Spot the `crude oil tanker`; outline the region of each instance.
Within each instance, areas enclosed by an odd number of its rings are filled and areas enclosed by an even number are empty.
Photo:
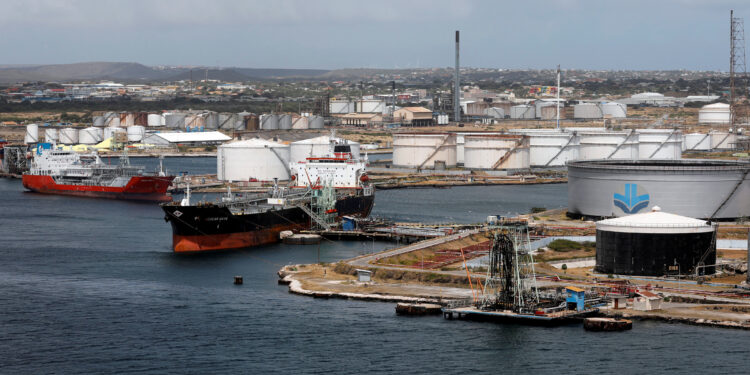
[[[230,192],[219,202],[190,203],[189,187],[184,200],[162,205],[166,220],[171,224],[173,236],[173,251],[177,253],[210,251],[250,247],[279,242],[280,232],[288,230],[295,231],[310,229],[314,225],[328,227],[343,216],[367,217],[370,213],[374,202],[374,191],[366,174],[366,161],[352,160],[349,145],[335,145],[333,157],[309,158],[305,161],[290,164],[291,186],[283,187],[276,185],[268,193],[238,198]]]
[[[121,157],[119,165],[106,165],[96,153],[81,154],[68,150],[58,150],[53,148],[51,144],[39,144],[35,150],[29,171],[23,174],[22,179],[23,186],[30,191],[41,193],[115,199],[163,202],[171,201],[171,197],[167,194],[167,190],[175,176],[167,176],[162,172],[151,174],[145,172],[145,168],[141,166],[131,166],[126,156]]]

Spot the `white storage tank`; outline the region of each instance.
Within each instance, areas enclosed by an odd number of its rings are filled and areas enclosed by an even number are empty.
[[[219,128],[220,119],[218,118],[220,117],[218,113],[214,112],[208,112],[203,115],[205,124],[204,123],[205,129],[215,129]],[[230,127],[233,126],[233,122],[230,126]]]
[[[515,119],[535,119],[535,107],[532,105],[518,105],[516,106],[512,106],[510,110],[510,118]]]
[[[626,118],[627,114],[627,107],[625,104],[613,102],[608,102],[602,103],[600,105],[602,116],[605,118]]]
[[[290,162],[294,163],[302,161],[309,157],[326,157],[330,156],[333,150],[333,145],[340,144],[345,144],[350,146],[353,159],[359,159],[361,155],[361,147],[358,142],[350,141],[345,139],[327,136],[322,136],[290,143]]]
[[[736,148],[737,140],[737,134],[730,132],[719,132],[711,131],[711,149],[716,150],[730,150]]]
[[[103,129],[103,139],[106,139],[113,138],[116,133],[126,134],[126,132],[124,128],[116,127],[107,127]]]
[[[205,129],[206,124],[204,115],[197,114],[195,115],[189,115],[185,117],[185,129],[196,130]]]
[[[105,112],[103,116],[104,116],[104,126],[119,126],[120,124],[120,114],[116,112]]]
[[[686,135],[685,136],[685,147],[687,151],[691,151],[695,150],[700,151],[706,151],[711,150],[711,133],[702,134],[704,133],[691,133]]]
[[[308,117],[308,128],[311,129],[323,129],[324,127],[324,118],[320,116],[315,115]]]
[[[346,114],[350,113],[355,112],[355,106],[353,102],[350,101],[332,100],[330,102],[330,114]]]
[[[575,160],[579,158],[580,137],[577,132],[573,131],[548,129],[515,129],[509,131],[513,133],[526,135],[529,139],[530,165],[534,167],[559,167],[564,166],[567,161]]]
[[[466,135],[464,138],[464,167],[470,169],[494,170],[499,169],[526,169],[530,168],[529,140],[526,136],[520,135]]]
[[[164,117],[160,114],[148,114],[147,121],[149,127],[155,127],[162,126],[163,118]]]
[[[309,118],[307,117],[301,116],[297,116],[299,117],[294,117],[292,120],[292,129],[296,129],[301,130],[310,128],[309,127],[308,122]]]
[[[484,110],[484,114],[487,116],[497,119],[501,119],[505,118],[505,111],[503,108],[497,107],[491,107]],[[438,123],[442,125],[439,120]]]
[[[284,130],[288,130],[292,128],[292,119],[290,114],[283,114],[279,115],[279,129]]]
[[[554,103],[551,105],[547,105],[540,107],[537,113],[538,117],[543,120],[555,120],[557,117],[557,108]],[[560,110],[560,118],[563,119],[564,117],[563,113],[563,108],[561,105]]]
[[[290,155],[290,146],[261,139],[251,139],[219,145],[217,152],[217,179],[225,181],[247,181],[252,180],[271,181],[275,178],[282,180],[288,180],[290,176],[288,163]]]
[[[414,168],[434,168],[436,163],[440,166],[444,165],[447,169],[455,167],[457,162],[456,153],[456,135],[447,133],[395,133],[393,136],[393,165],[397,167]]]
[[[58,133],[58,129],[52,128],[46,128],[44,134],[45,132],[45,142],[50,143],[57,143],[59,138]]]
[[[218,129],[227,130],[232,130],[236,128],[237,115],[233,113],[222,113],[218,115],[218,120],[217,125]]]
[[[103,134],[101,128],[93,127],[82,129],[79,132],[79,137],[78,143],[83,144],[89,145],[93,145],[98,143],[102,141]]]
[[[138,142],[142,141],[145,134],[145,129],[143,126],[137,125],[133,125],[135,126],[128,127],[127,130],[127,138],[129,142]]]
[[[579,119],[599,119],[603,118],[602,108],[597,104],[593,103],[582,103],[574,105],[574,118]]]
[[[723,103],[715,103],[713,104],[705,105],[699,110],[698,117],[698,122],[706,124],[730,124],[730,105]]]
[[[39,141],[38,130],[38,125],[36,124],[30,124],[26,126],[26,130],[24,138],[24,143],[27,144],[38,143]]]
[[[185,119],[187,115],[184,113],[165,113],[164,117],[165,121],[165,127],[173,129],[180,128],[184,128],[185,124]]]
[[[638,135],[633,131],[613,131],[611,132],[583,132],[579,133],[580,138],[579,155],[579,160],[609,159],[628,160],[638,160],[639,151],[638,142]]]
[[[99,115],[92,117],[92,122],[93,126],[99,127],[103,127],[106,126],[106,120],[105,116]]]
[[[261,130],[275,130],[279,129],[279,120],[278,115],[274,114],[264,114],[260,116],[260,122]]]
[[[640,129],[639,129],[635,131],[638,133],[639,160],[658,159],[663,160],[668,159],[670,160],[681,159],[682,155],[682,132],[678,130]]]
[[[64,128],[59,130],[59,142],[66,145],[72,145],[78,143],[78,130],[74,128]]]

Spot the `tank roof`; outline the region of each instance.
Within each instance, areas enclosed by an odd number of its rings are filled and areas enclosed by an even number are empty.
[[[578,168],[599,169],[646,171],[664,171],[668,170],[691,171],[739,170],[744,171],[750,169],[750,162],[741,161],[710,159],[677,159],[675,160],[584,160],[570,161],[567,163],[568,167]]]
[[[702,109],[729,109],[730,105],[725,103],[715,103],[713,104],[709,104],[702,107]]]
[[[631,215],[598,221],[596,225],[597,230],[622,232],[651,233],[692,233],[713,231],[714,229],[710,222],[702,220],[674,214],[662,212],[658,206],[654,206],[651,212]]]
[[[224,144],[219,147],[226,148],[254,148],[277,147],[289,147],[281,143],[271,141],[263,139],[257,138],[252,138],[254,139],[243,140]]]

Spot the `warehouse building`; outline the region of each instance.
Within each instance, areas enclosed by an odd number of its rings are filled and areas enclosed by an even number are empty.
[[[395,121],[399,121],[404,124],[412,126],[431,126],[433,123],[433,114],[431,110],[423,107],[405,107],[395,111],[393,116]]]

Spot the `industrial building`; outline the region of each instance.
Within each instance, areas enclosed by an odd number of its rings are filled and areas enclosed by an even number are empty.
[[[713,274],[716,261],[716,234],[718,226],[706,221],[664,212],[656,205],[650,212],[603,220],[596,222],[596,260],[595,271],[608,274],[651,276],[698,274]]]
[[[360,127],[371,127],[377,124],[382,123],[384,117],[380,114],[374,113],[350,113],[344,115],[340,117],[342,125],[348,125]]]
[[[711,219],[732,219],[750,216],[750,163],[740,161],[684,159],[678,160],[581,160],[568,162],[568,212],[570,216],[601,217],[617,217],[644,212],[656,205],[669,212],[689,217]]]
[[[415,126],[431,126],[433,123],[433,114],[431,110],[421,107],[405,107],[395,111],[393,115],[394,121],[398,121],[406,125]]]

